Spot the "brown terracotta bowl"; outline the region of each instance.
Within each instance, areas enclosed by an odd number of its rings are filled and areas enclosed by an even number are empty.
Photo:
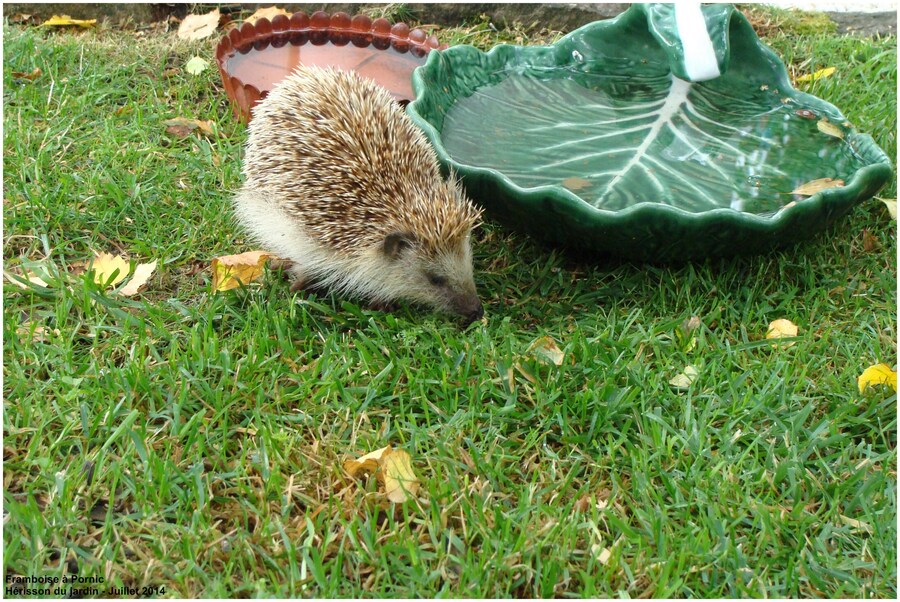
[[[259,19],[255,24],[247,23],[230,31],[219,43],[216,50],[216,59],[226,92],[232,101],[235,115],[246,123],[251,119],[251,109],[280,81],[299,65],[334,66],[343,69],[354,70],[387,88],[398,101],[405,104],[414,99],[411,80],[413,70],[426,62],[427,55],[433,49],[442,49],[434,35],[429,36],[421,29],[412,29],[404,23],[392,24],[384,18],[372,19],[365,15],[350,16],[341,12],[330,15],[320,10],[310,15],[300,11],[290,16],[278,15],[271,20]]]

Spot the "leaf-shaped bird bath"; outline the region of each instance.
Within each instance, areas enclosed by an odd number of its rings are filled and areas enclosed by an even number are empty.
[[[792,89],[782,62],[759,41],[746,20],[729,5],[713,5],[688,14],[669,5],[635,5],[617,19],[585,26],[549,47],[498,46],[486,54],[465,45],[435,55],[413,75],[417,98],[407,110],[433,141],[441,161],[461,175],[471,195],[497,217],[552,242],[649,260],[684,258],[763,251],[790,243],[821,229],[860,200],[872,195],[891,175],[890,162],[867,135],[857,133],[833,105]],[[846,184],[808,196],[791,194],[804,183],[826,177]]]

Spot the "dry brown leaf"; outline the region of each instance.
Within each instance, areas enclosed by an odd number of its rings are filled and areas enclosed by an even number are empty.
[[[129,272],[129,262],[121,256],[114,256],[108,253],[104,253],[95,256],[89,269],[93,271],[93,279],[96,284],[107,286],[114,286],[126,278]]]
[[[17,327],[16,333],[23,337],[30,337],[33,342],[45,342],[51,333],[56,336],[60,335],[59,329],[50,329],[43,326],[36,326],[32,331],[32,323],[27,322]]]
[[[841,139],[845,138],[842,130],[837,126],[826,119],[820,119],[817,123],[817,127],[819,131],[827,135]]]
[[[261,8],[259,9],[244,21],[254,24],[261,18],[265,18],[270,21],[277,15],[284,15],[290,18],[291,13],[282,8],[271,6],[273,7]]]
[[[224,291],[248,284],[262,276],[266,260],[272,255],[263,251],[252,251],[234,255],[218,257],[212,260],[213,280],[213,289],[217,292]]]
[[[564,352],[560,350],[555,340],[549,336],[545,336],[539,338],[530,345],[528,352],[537,359],[545,363],[552,364],[558,366],[562,365],[564,358]]]
[[[537,378],[524,366],[520,363],[517,362],[515,365],[515,370],[519,372],[526,380],[532,384],[537,384],[538,382]]]
[[[874,197],[883,203],[886,207],[892,220],[897,220],[897,203],[896,199],[887,199],[879,197]]]
[[[15,78],[24,79],[32,81],[41,75],[42,73],[41,69],[36,68],[29,73],[23,72],[12,72],[12,76]]]
[[[562,180],[562,185],[566,188],[573,191],[577,191],[591,186],[591,182],[583,178],[577,177],[570,177]]]
[[[844,186],[844,181],[840,179],[824,178],[819,179],[808,182],[794,189],[790,194],[809,196],[813,195],[823,190]]]
[[[208,37],[214,33],[218,27],[220,17],[220,13],[218,7],[208,13],[201,15],[187,15],[178,27],[177,36],[182,39],[193,40],[199,40]]]
[[[192,119],[181,117],[177,117],[161,122],[166,126],[166,132],[181,138],[185,137],[198,128],[205,134],[213,136],[214,132],[212,121]]]
[[[848,526],[857,531],[862,531],[868,533],[872,533],[872,528],[869,524],[854,518],[848,517],[844,515],[839,515],[839,518],[842,523]]]
[[[576,501],[573,507],[573,510],[578,513],[583,513],[587,511],[591,506],[591,498],[590,494],[584,494]]]
[[[131,296],[137,294],[138,290],[147,282],[155,269],[157,262],[155,259],[153,262],[145,264],[138,264],[135,268],[134,272],[129,282],[118,291],[120,295]]]
[[[870,253],[879,249],[880,245],[877,238],[873,235],[866,229],[862,230],[863,244],[863,248],[865,252]]]
[[[63,27],[68,26],[91,27],[96,24],[96,19],[84,20],[73,19],[67,15],[53,15],[52,17],[41,24],[42,27]]]

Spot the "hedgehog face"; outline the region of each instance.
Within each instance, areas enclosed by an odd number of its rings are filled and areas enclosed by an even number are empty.
[[[476,291],[472,271],[472,260],[470,240],[468,235],[457,243],[438,250],[433,254],[426,254],[420,241],[411,232],[391,233],[385,237],[383,251],[396,282],[400,282],[401,296],[410,300],[428,305],[438,310],[461,316],[467,325],[481,318],[484,312]]]

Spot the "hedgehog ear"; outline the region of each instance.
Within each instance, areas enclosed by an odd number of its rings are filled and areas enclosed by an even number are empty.
[[[407,232],[393,232],[386,236],[383,243],[383,252],[388,259],[394,260],[398,259],[401,254],[404,250],[413,246],[416,240],[414,234]]]

